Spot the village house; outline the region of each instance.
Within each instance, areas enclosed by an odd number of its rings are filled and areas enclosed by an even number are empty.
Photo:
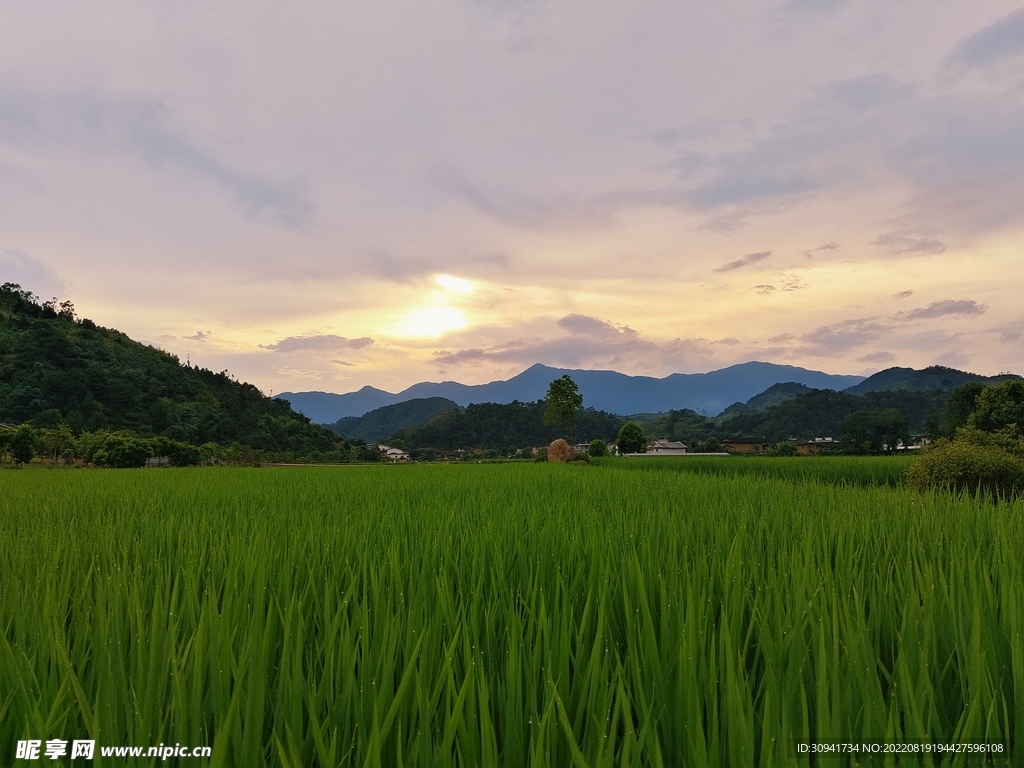
[[[735,438],[731,439],[724,439],[720,441],[722,448],[730,453],[760,453],[766,451],[770,447],[770,443],[763,438]]]
[[[687,453],[688,446],[682,442],[656,439],[651,441],[648,446],[648,454],[668,456],[673,455],[683,455]]]
[[[410,459],[410,455],[405,451],[399,448],[386,446],[387,445],[379,444],[375,447],[391,462],[407,461]]]
[[[795,441],[796,450],[799,455],[812,455],[835,450],[840,447],[840,441],[835,440],[831,437],[818,437],[810,439]]]

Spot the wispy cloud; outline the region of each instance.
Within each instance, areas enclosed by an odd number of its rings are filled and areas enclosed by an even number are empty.
[[[894,319],[908,321],[930,319],[954,315],[980,315],[986,312],[986,305],[980,304],[973,300],[943,300],[929,304],[927,307],[913,309],[898,313]]]
[[[822,326],[811,332],[803,334],[799,337],[804,353],[820,356],[832,356],[843,353],[867,343],[875,341],[885,335],[890,328],[876,318],[856,318]]]
[[[772,251],[761,251],[763,252],[752,253],[716,268],[714,272],[725,272],[739,269],[764,260],[771,256]]]
[[[885,363],[894,362],[896,359],[896,355],[889,351],[876,351],[856,358],[856,362],[871,363]]]
[[[67,285],[52,268],[20,249],[0,249],[0,283],[10,282],[21,285],[23,289],[39,294],[41,298],[48,299],[53,295],[65,293]]]
[[[0,87],[0,139],[22,147],[36,149],[48,146],[60,146],[91,153],[122,152],[136,156],[155,168],[173,168],[208,179],[230,193],[248,216],[267,216],[291,228],[307,224],[313,212],[313,205],[303,184],[296,179],[275,178],[245,170],[219,157],[215,151],[202,146],[177,124],[172,111],[162,102],[153,98],[127,97],[94,90],[77,91],[52,94]]]
[[[557,321],[558,326],[567,330],[573,334],[583,334],[599,338],[629,337],[636,336],[637,332],[628,327],[619,327],[593,317],[580,314],[570,314]]]
[[[946,244],[936,238],[894,233],[881,234],[873,240],[871,244],[877,246],[886,248],[891,253],[895,255],[913,254],[918,255],[931,255],[940,253],[946,250]]]
[[[563,317],[556,324],[570,333],[565,335],[546,338],[541,336],[523,337],[487,346],[478,346],[455,350],[447,349],[433,352],[435,363],[448,366],[463,364],[508,363],[527,365],[537,362],[560,366],[625,370],[634,368],[680,370],[709,363],[715,359],[711,341],[706,339],[674,339],[670,341],[652,341],[629,327],[620,327],[594,317],[576,314]],[[730,347],[732,339],[717,342]]]
[[[276,352],[288,353],[299,351],[313,351],[334,350],[343,348],[360,349],[374,344],[374,339],[366,337],[352,339],[331,334],[323,335],[295,336],[284,338],[277,342],[266,345],[259,345],[261,348]]]
[[[1024,8],[1013,12],[962,41],[951,56],[951,62],[973,66],[985,66],[1000,60],[1024,54]]]

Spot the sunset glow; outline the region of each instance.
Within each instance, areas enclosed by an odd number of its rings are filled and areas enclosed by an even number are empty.
[[[57,15],[29,2],[5,8],[0,69],[0,281],[75,302],[79,314],[217,371],[226,369],[270,392],[299,387],[346,392],[368,384],[395,391],[418,381],[446,378],[474,384],[514,375],[535,363],[657,376],[710,370],[749,360],[785,363],[836,373],[865,374],[891,366],[947,365],[986,374],[1024,369],[1024,9],[1002,0],[955,4],[787,0],[706,4],[465,3],[454,0],[427,8],[393,4],[314,6],[299,14],[245,4],[80,4]]]

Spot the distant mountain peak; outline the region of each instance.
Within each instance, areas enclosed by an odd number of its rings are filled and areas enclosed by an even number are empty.
[[[289,400],[292,406],[317,423],[334,424],[339,418],[361,416],[380,407],[419,398],[444,397],[462,406],[485,402],[502,403],[535,401],[544,397],[550,381],[566,374],[573,378],[584,397],[584,406],[612,413],[623,414],[689,409],[711,415],[719,413],[732,403],[746,401],[775,384],[793,382],[812,388],[840,390],[863,381],[862,376],[834,375],[788,365],[750,361],[711,372],[690,374],[676,373],[662,378],[628,375],[614,371],[556,368],[537,362],[512,378],[479,385],[466,385],[451,381],[417,383],[394,395],[369,386],[341,396],[322,393],[282,393],[278,397]]]

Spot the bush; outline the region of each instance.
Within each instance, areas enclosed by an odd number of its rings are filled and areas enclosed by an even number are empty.
[[[607,445],[603,440],[595,439],[590,442],[588,450],[589,457],[598,457],[605,456],[607,452]]]
[[[908,485],[919,490],[940,489],[972,493],[980,493],[995,497],[1007,498],[1019,494],[1024,488],[1024,461],[999,447],[982,445],[961,440],[950,441],[941,439],[923,453],[907,472]]]
[[[92,461],[99,466],[103,466],[115,468],[140,468],[144,466],[148,458],[153,455],[153,446],[149,440],[141,439],[125,433],[114,433],[106,436],[93,454]]]
[[[785,457],[797,456],[798,454],[795,443],[788,441],[781,441],[768,451],[768,455],[774,456]]]

